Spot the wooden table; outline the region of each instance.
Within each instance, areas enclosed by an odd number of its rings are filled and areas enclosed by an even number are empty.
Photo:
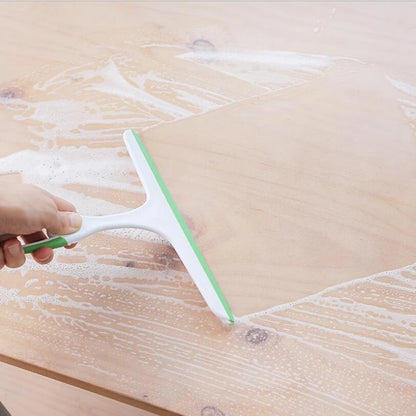
[[[120,138],[125,128],[139,130],[239,320],[234,326],[224,326],[210,313],[173,249],[160,236],[139,230],[120,230],[93,235],[71,251],[59,250],[52,265],[39,266],[29,259],[23,269],[0,271],[0,360],[157,414],[214,415],[413,415],[416,411],[416,216],[416,4],[271,3],[90,3],[1,3],[0,12],[2,64],[0,68],[0,173],[5,179],[36,184],[73,202],[82,214],[109,214],[137,207],[146,197]],[[22,382],[22,389],[37,397],[34,382]],[[0,402],[3,398],[7,370],[1,370]]]
[[[67,384],[4,363],[0,363],[0,383],[1,401],[7,405],[7,411],[12,415],[29,415],[36,416],[49,415],[70,416],[75,414],[79,416],[89,416],[93,415],[106,416],[149,416],[153,414],[137,408]]]

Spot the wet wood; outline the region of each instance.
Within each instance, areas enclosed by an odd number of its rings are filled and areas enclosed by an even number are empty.
[[[91,236],[71,251],[57,250],[56,262],[43,268],[30,261],[19,271],[0,271],[0,353],[4,359],[38,372],[39,368],[56,378],[140,406],[189,415],[273,414],[410,415],[416,410],[415,387],[416,270],[412,265],[416,248],[416,160],[414,50],[414,4],[370,4],[172,4],[32,4],[0,5],[0,30],[5,64],[0,68],[0,175],[18,171],[21,181],[35,183],[73,202],[83,214],[106,214],[129,209],[144,202],[145,195],[120,138],[124,128],[134,128],[141,133],[239,320],[233,327],[225,327],[210,313],[172,248],[161,237],[135,229]]]

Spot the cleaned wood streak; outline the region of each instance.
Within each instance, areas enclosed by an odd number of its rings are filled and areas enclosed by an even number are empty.
[[[146,196],[120,138],[125,128],[139,130],[239,321],[234,326],[223,326],[209,311],[171,246],[157,235],[139,230],[117,230],[92,236],[72,250],[57,250],[54,263],[41,267],[29,259],[22,269],[0,271],[0,360],[158,413],[211,416],[250,415],[413,415],[416,411],[416,242],[416,151],[415,4],[194,4],[0,4],[0,35],[3,57],[0,72],[0,180],[30,181],[73,202],[82,214],[99,215],[123,211],[142,204]],[[1,367],[2,385],[10,369]],[[62,396],[74,397],[69,389]]]

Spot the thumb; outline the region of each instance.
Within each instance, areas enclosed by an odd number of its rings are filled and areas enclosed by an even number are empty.
[[[47,227],[47,231],[53,234],[69,234],[77,231],[81,226],[82,222],[82,218],[78,213],[74,212],[65,212],[57,211],[56,219],[54,223]]]

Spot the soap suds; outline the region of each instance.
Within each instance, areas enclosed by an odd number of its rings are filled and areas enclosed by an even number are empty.
[[[30,132],[31,144],[37,150],[25,150],[1,158],[0,175],[15,172],[20,173],[24,183],[34,183],[61,197],[72,201],[81,213],[91,215],[102,215],[125,211],[126,207],[122,205],[70,189],[71,185],[99,186],[104,188],[143,194],[143,189],[137,183],[132,165],[122,145],[121,134],[125,128],[133,127],[142,131],[164,123],[191,117],[235,103],[239,101],[202,84],[176,76],[171,78],[156,70],[137,71],[131,59],[124,56],[115,56],[95,63],[78,65],[56,73],[45,70],[34,86],[34,92],[26,95],[0,97],[0,103],[10,110],[18,121],[26,123]],[[227,73],[260,87],[275,85],[286,87],[305,82],[298,74],[322,74],[334,61],[331,57],[278,51],[242,51],[218,52],[200,48],[187,53],[172,56],[172,61],[185,59],[212,66],[213,71],[224,72],[223,65],[227,65]],[[110,231],[120,236],[145,238],[155,242],[155,236],[148,232],[133,230]],[[177,46],[149,44],[145,48],[164,48],[171,46],[174,51]]]
[[[273,68],[274,70],[293,71],[322,74],[322,71],[335,61],[334,59],[324,55],[304,54],[286,51],[255,51],[227,52],[204,50],[198,50],[178,55],[179,58],[202,62],[206,64],[234,64],[237,70],[239,64],[243,66],[247,64],[251,65],[255,65],[260,68],[262,67]]]
[[[398,292],[404,291],[410,302],[414,302],[416,295],[416,263],[402,268],[379,273],[333,286],[307,297],[262,311],[244,316],[238,319],[238,323],[257,326],[266,330],[274,331],[279,327],[279,334],[298,339],[297,335],[285,329],[286,324],[300,326],[306,329],[315,329],[326,333],[328,337],[337,336],[344,340],[348,339],[367,347],[377,349],[390,356],[393,362],[399,361],[415,369],[416,365],[414,346],[416,339],[416,316],[407,312],[403,296],[389,293],[390,289]],[[416,387],[416,383],[414,379],[396,377],[401,381]],[[316,348],[319,344],[319,340],[309,340]],[[391,279],[398,283],[391,285],[385,281]],[[308,317],[312,320],[317,323],[309,322]],[[385,291],[384,295],[380,296],[381,291]],[[343,316],[349,318],[344,320]]]
[[[273,90],[284,88],[306,82],[313,76],[322,76],[327,69],[338,59],[323,55],[305,54],[286,51],[236,51],[197,50],[178,55],[178,58],[185,59],[208,67],[214,70],[265,88]]]
[[[405,116],[409,121],[409,125],[414,131],[415,136],[416,134],[416,86],[407,83],[390,77],[386,75],[386,78],[390,83],[393,86],[399,91],[407,95],[406,99],[402,98],[398,99],[399,104]]]
[[[28,288],[34,284],[39,282],[39,279],[31,279],[27,280],[24,286],[26,288]]]
[[[402,81],[397,80],[392,78],[386,75],[386,79],[395,87],[399,90],[409,95],[416,97],[416,86],[411,85]]]
[[[33,148],[10,154],[0,160],[0,175],[12,172],[20,173],[24,182],[37,184],[64,198],[72,200],[81,212],[88,215],[121,212],[127,209],[122,202],[116,203],[68,189],[69,185],[97,186],[114,190],[144,193],[120,139],[122,131],[129,127],[145,130],[161,124],[192,117],[253,97],[232,97],[201,81],[167,74],[161,70],[151,69],[136,70],[129,58],[116,56],[96,63],[89,63],[50,74],[35,85],[33,95],[0,97],[0,103],[9,109],[16,120],[27,124]],[[147,308],[165,314],[172,320],[181,318],[177,311],[192,310],[195,321],[190,326],[198,329],[198,315],[208,311],[186,273],[163,264],[150,253],[136,252],[138,246],[131,244],[130,249],[114,253],[112,245],[99,247],[101,255],[94,253],[95,241],[92,236],[88,243],[81,243],[74,250],[56,252],[56,261],[42,266],[29,259],[19,272],[23,278],[28,278],[23,289],[0,287],[0,304],[37,311],[39,320],[51,320],[60,327],[72,326],[95,337],[104,335],[114,337],[116,347],[133,353],[141,336],[131,339],[127,332],[153,331],[139,327],[147,325],[168,325],[160,322],[148,321],[140,316],[140,309]],[[398,290],[409,296],[415,292],[414,265],[335,286],[303,299],[239,318],[237,324],[254,325],[274,335],[278,326],[281,336],[296,336],[286,329],[286,325],[307,326],[333,336],[350,338],[351,342],[358,342],[391,354],[393,358],[411,366],[413,354],[408,344],[414,342],[415,318],[394,308],[382,307],[363,299],[350,299],[351,293],[365,283],[370,289],[370,295],[385,290]],[[256,94],[292,87],[323,76],[342,58],[282,51],[224,51],[195,48],[190,51],[172,56],[172,61],[184,60],[259,88]],[[345,335],[341,330],[297,321],[295,317],[282,316],[287,313],[302,313],[312,319],[334,311],[338,320],[341,313],[347,313],[357,318],[364,317],[375,325],[383,324],[382,341],[371,335]],[[108,237],[147,241],[161,248],[167,241],[151,233],[139,230],[116,230],[107,232]],[[405,116],[413,118],[415,87],[387,77],[396,89],[409,96],[399,102],[406,107]],[[140,48],[163,48],[175,54],[185,48],[172,45],[147,44]],[[126,258],[138,259],[141,267],[126,267]],[[392,340],[400,339],[407,346],[395,347]],[[299,338],[300,342],[314,343],[317,349],[319,341]],[[102,369],[94,363],[84,363],[95,371]],[[404,335],[396,332],[398,326],[410,331]],[[355,322],[355,329],[360,329],[361,323]],[[17,273],[5,268],[4,273]],[[250,371],[259,371],[254,364]],[[394,279],[394,283],[385,280]]]

